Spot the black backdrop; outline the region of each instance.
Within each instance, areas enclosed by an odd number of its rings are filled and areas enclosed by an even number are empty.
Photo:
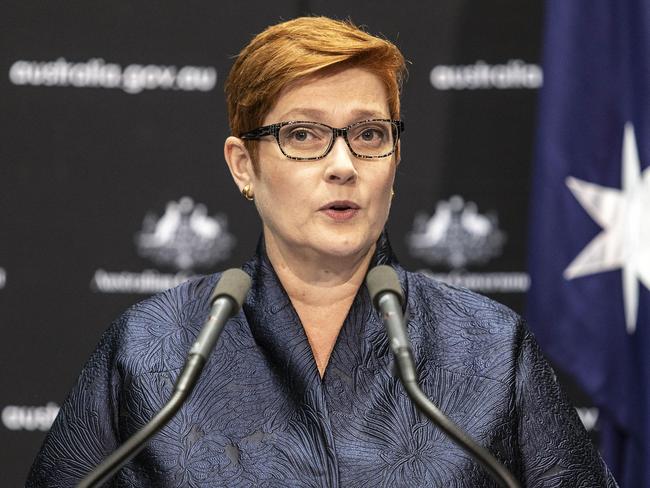
[[[528,195],[537,92],[542,82],[540,60],[542,2],[442,0],[436,2],[264,1],[242,2],[56,2],[14,1],[0,5],[0,128],[0,321],[2,325],[0,397],[3,486],[20,486],[49,424],[103,330],[129,305],[192,274],[241,265],[252,253],[261,228],[253,207],[238,195],[223,161],[222,144],[228,133],[222,85],[234,56],[254,34],[270,24],[302,14],[322,14],[351,20],[396,42],[410,62],[402,113],[407,126],[389,228],[392,244],[404,265],[477,289],[522,312],[528,280],[525,270]],[[572,385],[568,385],[588,423],[594,414]]]

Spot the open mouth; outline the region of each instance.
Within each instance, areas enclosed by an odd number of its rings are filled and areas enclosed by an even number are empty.
[[[330,202],[322,207],[321,210],[326,210],[331,209],[337,211],[344,211],[350,209],[357,210],[361,207],[355,203],[350,201],[334,201]]]
[[[321,208],[324,213],[331,218],[337,221],[342,221],[351,219],[357,214],[360,208],[356,203],[348,201],[334,201],[336,202],[331,202]]]

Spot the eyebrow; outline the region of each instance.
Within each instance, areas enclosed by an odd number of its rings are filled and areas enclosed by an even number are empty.
[[[315,119],[318,121],[328,114],[328,112],[323,110],[308,108],[295,108],[283,114],[281,118],[284,120],[297,117],[303,117]],[[357,120],[379,118],[389,118],[390,116],[378,111],[365,109],[355,109],[351,111],[352,120],[353,119]]]

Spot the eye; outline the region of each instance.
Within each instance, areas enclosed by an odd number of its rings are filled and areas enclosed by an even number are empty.
[[[280,145],[286,149],[304,149],[318,147],[328,144],[331,137],[331,131],[328,127],[319,125],[314,123],[302,122],[285,125],[279,132]]]
[[[285,133],[281,132],[281,136],[286,143],[294,144],[303,143],[310,143],[322,140],[323,138],[323,130],[316,126],[312,127],[303,125],[292,127],[288,125]]]
[[[361,124],[352,130],[350,135],[355,144],[362,144],[366,146],[374,146],[383,145],[390,137],[389,127],[383,125],[379,122]]]
[[[288,136],[296,141],[301,142],[307,141],[311,134],[307,131],[308,130],[301,128],[297,128],[299,129],[294,129]]]
[[[360,136],[364,141],[368,141],[369,142],[379,138],[383,138],[383,132],[377,129],[373,128],[366,128],[361,132]]]

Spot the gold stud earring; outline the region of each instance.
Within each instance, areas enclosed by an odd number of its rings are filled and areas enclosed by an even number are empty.
[[[254,200],[254,193],[250,184],[246,184],[242,190],[241,191],[242,194],[246,199],[250,201]]]
[[[393,188],[391,188],[391,201],[394,198],[395,194],[395,192]]]

